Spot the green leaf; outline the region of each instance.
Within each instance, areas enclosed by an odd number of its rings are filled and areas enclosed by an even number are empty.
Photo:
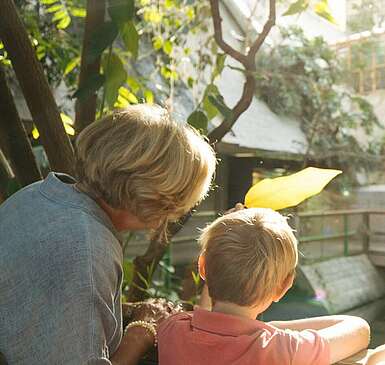
[[[175,7],[175,1],[173,0],[165,0],[165,8],[170,8]]]
[[[82,18],[86,17],[86,9],[82,8],[71,8],[70,11],[73,16]]]
[[[62,6],[61,10],[57,11],[52,18],[53,23],[54,22],[62,19],[66,17],[68,17],[68,15],[65,9]]]
[[[186,9],[186,14],[189,20],[191,21],[193,20],[195,16],[195,12],[192,6],[188,7]]]
[[[113,22],[119,26],[124,24],[132,19],[135,13],[135,0],[109,0],[108,12]]]
[[[152,39],[154,49],[157,50],[161,49],[163,45],[163,39],[159,36],[157,36],[153,38],[153,41]]]
[[[125,259],[123,262],[123,274],[124,282],[126,286],[131,284],[133,277],[134,269],[134,265],[132,261]]]
[[[336,24],[336,21],[333,16],[330,9],[328,2],[328,0],[321,0],[316,3],[314,7],[314,10],[316,14],[332,23]]]
[[[123,86],[119,88],[118,105],[120,107],[125,107],[131,104],[138,104],[139,102],[138,98],[136,97],[134,93],[133,93]]]
[[[215,78],[221,74],[223,70],[225,65],[226,56],[227,55],[223,53],[219,53],[216,58],[216,66],[213,75],[214,79]]]
[[[59,1],[60,0],[40,0],[41,3],[45,5],[50,5],[55,3]]]
[[[173,47],[172,42],[170,40],[166,40],[163,45],[163,49],[164,53],[167,53],[165,54],[170,55],[172,51]]]
[[[71,22],[71,18],[67,15],[67,16],[60,20],[57,24],[57,28],[60,29],[65,29],[69,26]]]
[[[187,123],[192,126],[196,129],[200,131],[205,134],[207,132],[208,120],[208,119],[204,111],[198,109],[191,113],[187,120]]]
[[[193,281],[196,287],[198,287],[200,283],[201,279],[200,275],[198,274],[200,273],[196,273],[193,271],[191,272],[193,280]]]
[[[53,5],[46,9],[46,12],[51,13],[57,12],[58,10],[63,9],[63,5],[61,4],[57,4]]]
[[[211,104],[213,104],[219,111],[223,116],[224,118],[228,118],[232,112],[230,108],[225,104],[224,99],[222,95],[215,95],[211,94],[207,96]]]
[[[300,13],[304,11],[308,8],[310,1],[308,0],[297,0],[296,2],[290,5],[288,9],[283,15],[283,16],[287,16],[296,14]]]
[[[81,88],[78,89],[72,96],[72,98],[77,98],[80,100],[84,100],[88,98],[90,96],[98,91],[103,85],[105,81],[105,76],[100,74],[93,74],[85,81]]]
[[[113,22],[109,21],[104,23],[99,27],[96,30],[91,36],[90,45],[89,49],[86,55],[86,59],[88,63],[94,62],[103,52],[103,51],[113,43],[118,34],[118,27]]]
[[[80,57],[76,57],[69,61],[69,62],[66,66],[64,73],[64,76],[68,75],[68,74],[74,70],[74,68],[80,64]]]
[[[119,93],[119,89],[125,82],[127,78],[127,73],[124,68],[123,62],[117,54],[113,53],[111,55],[103,58],[103,69],[106,80],[105,85],[105,93],[107,104],[112,108],[117,100]]]
[[[143,17],[145,21],[151,23],[155,25],[161,23],[163,18],[163,14],[158,11],[157,7],[152,7],[145,10],[144,13]]]
[[[218,113],[218,110],[216,106],[212,104],[209,98],[209,96],[217,97],[221,95],[216,85],[212,84],[209,84],[206,88],[203,99],[203,107],[206,113],[209,120],[213,119]]]
[[[144,92],[144,97],[146,101],[146,103],[151,104],[155,103],[154,102],[154,96],[152,91],[148,89],[147,88]]]
[[[139,82],[134,78],[132,77],[128,77],[126,81],[126,82],[134,93],[136,93],[140,90],[141,86]]]
[[[188,76],[187,83],[190,88],[192,88],[195,82],[195,80],[190,76],[189,78]]]
[[[135,59],[136,59],[138,55],[139,43],[139,36],[135,26],[133,22],[131,21],[123,25],[121,28],[121,36],[126,48],[131,54]]]

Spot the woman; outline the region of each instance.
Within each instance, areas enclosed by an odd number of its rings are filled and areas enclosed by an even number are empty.
[[[153,302],[134,314],[133,322],[122,337],[121,285],[122,281],[122,252],[119,231],[146,229],[164,233],[168,222],[176,219],[188,211],[207,194],[214,173],[216,161],[213,150],[192,128],[171,121],[167,112],[160,107],[141,104],[112,114],[86,128],[78,137],[76,145],[76,180],[67,175],[51,173],[44,181],[33,184],[15,194],[0,206],[0,349],[10,364],[30,365],[53,364],[135,364],[153,343],[156,335],[155,324],[170,312],[162,302]]]

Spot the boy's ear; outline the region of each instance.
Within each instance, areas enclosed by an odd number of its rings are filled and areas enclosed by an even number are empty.
[[[198,266],[199,274],[202,280],[205,280],[206,276],[205,269],[205,259],[204,254],[201,254],[199,257],[198,262]]]
[[[284,281],[280,289],[278,289],[276,297],[272,300],[275,302],[281,301],[279,300],[282,299],[282,298],[292,286],[294,281],[295,275],[293,274],[291,275],[289,275]]]

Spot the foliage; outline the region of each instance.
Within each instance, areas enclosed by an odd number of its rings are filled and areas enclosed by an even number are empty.
[[[372,142],[375,128],[379,124],[372,107],[366,100],[350,92],[348,88],[343,85],[342,73],[342,67],[334,52],[323,39],[318,37],[313,39],[306,38],[301,30],[297,28],[281,29],[282,40],[279,45],[260,54],[258,64],[258,82],[257,91],[258,97],[265,101],[275,113],[295,118],[301,122],[301,126],[306,135],[309,146],[307,159],[311,155],[312,159],[326,161],[328,165],[333,167],[350,165],[356,168],[367,167],[369,162],[379,160],[380,145]],[[361,143],[357,130],[364,134],[370,143]]]
[[[157,270],[154,265],[147,266],[147,276],[142,275],[139,273],[141,284],[138,289],[144,292],[144,298],[167,298],[172,301],[191,306],[197,304],[198,300],[198,292],[201,285],[201,279],[198,273],[191,272],[192,278],[195,288],[195,295],[187,301],[181,299],[180,295],[182,291],[181,283],[182,279],[175,274],[175,267],[168,263],[166,259],[162,259]],[[122,286],[123,292],[123,301],[127,301],[126,293],[128,292],[130,285],[137,285],[131,280],[133,279],[134,265],[131,259],[126,258],[123,263],[123,282]]]
[[[42,64],[49,82],[53,85],[57,85],[61,82],[66,71],[66,66],[77,58],[77,63],[81,62],[79,56],[81,46],[81,41],[80,32],[75,31],[80,28],[84,20],[85,12],[85,0],[40,0],[38,1],[28,0],[14,2],[17,4],[25,25],[35,49],[37,57]],[[71,74],[70,79],[71,83],[76,83],[76,77]]]
[[[284,14],[285,16],[298,14],[309,9],[309,8],[313,10],[316,14],[330,22],[335,23],[335,20],[332,14],[330,9],[328,0],[314,0],[316,1],[308,0],[297,0],[290,5]]]
[[[353,33],[366,31],[371,30],[375,27],[381,27],[383,24],[385,19],[385,15],[382,3],[377,0],[355,0],[352,4],[348,19],[347,20],[347,27],[349,31]]]

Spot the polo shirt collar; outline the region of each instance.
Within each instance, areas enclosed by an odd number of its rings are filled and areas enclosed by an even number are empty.
[[[193,312],[191,324],[193,328],[196,328],[208,332],[230,336],[250,335],[258,331],[265,329],[271,329],[269,325],[257,320],[253,320],[217,312],[213,312],[201,309],[198,309]]]
[[[113,225],[111,220],[104,210],[97,204],[97,202],[86,194],[76,189],[75,186],[76,180],[69,175],[61,173],[50,172],[40,186],[40,192],[49,199],[57,203],[80,209],[84,211],[92,216],[111,231],[120,242],[121,238],[119,233]]]

